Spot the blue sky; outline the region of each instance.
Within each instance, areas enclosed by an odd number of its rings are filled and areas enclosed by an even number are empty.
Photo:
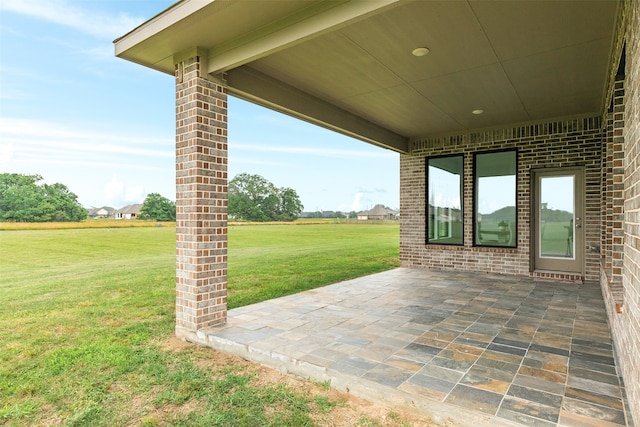
[[[49,183],[61,182],[77,195],[80,203],[86,207],[109,205],[118,208],[131,203],[141,203],[148,193],[158,193],[175,201],[174,144],[174,81],[172,77],[114,57],[112,41],[173,4],[164,0],[1,0],[0,5],[0,172],[39,174]],[[399,207],[399,155],[233,98],[229,99],[229,177],[242,173],[259,174],[279,187],[291,187],[297,191],[306,211],[326,210],[357,211],[370,208],[379,203],[395,208]]]

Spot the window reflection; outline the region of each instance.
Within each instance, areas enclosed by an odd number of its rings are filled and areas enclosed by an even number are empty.
[[[538,227],[540,233],[539,238],[540,257],[574,259],[575,248],[574,237],[574,215],[575,209],[573,205],[574,197],[574,176],[559,176],[555,177],[540,177],[540,200],[539,213],[540,223]]]
[[[475,155],[474,181],[475,185],[474,212],[475,218],[474,245],[516,247],[517,238],[516,233],[516,220],[517,216],[516,201],[516,186],[517,154],[515,150],[486,153],[480,153]]]
[[[463,173],[464,164],[462,155],[427,158],[427,183],[428,189],[427,200],[427,243],[463,245],[462,197]]]

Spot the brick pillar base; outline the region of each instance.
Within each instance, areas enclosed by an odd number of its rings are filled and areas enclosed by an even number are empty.
[[[200,63],[205,58],[195,55],[187,59],[176,61],[176,267],[176,330],[180,336],[194,333],[203,328],[226,323],[227,283],[227,98],[225,87],[201,76]]]

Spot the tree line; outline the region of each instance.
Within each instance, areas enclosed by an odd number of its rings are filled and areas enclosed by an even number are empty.
[[[0,221],[23,222],[53,222],[80,221],[87,218],[87,211],[78,203],[76,195],[70,191],[65,185],[60,183],[50,184],[42,183],[43,178],[39,175],[26,175],[11,173],[1,173],[0,178]]]
[[[13,173],[1,173],[0,178],[0,221],[7,222],[75,222],[87,219],[87,210],[77,201],[77,196],[62,183],[48,184],[44,183],[41,174],[28,175]],[[151,193],[146,197],[139,216],[140,219],[163,221],[175,221],[176,214],[175,203],[156,193]]]
[[[176,221],[176,206],[174,202],[164,197],[158,193],[150,193],[145,199],[141,208],[138,219],[144,220],[167,221]]]
[[[296,191],[288,187],[278,188],[271,182],[259,175],[242,173],[235,176],[228,184],[228,212],[229,218],[260,222],[267,221],[291,221],[298,218],[303,209],[303,206]]]
[[[268,221],[291,221],[298,218],[304,208],[295,190],[288,188],[278,188],[272,183],[260,175],[241,173],[228,182],[228,215],[230,219],[261,222]],[[151,193],[146,198],[138,218],[143,219],[167,220],[174,221],[176,217],[176,204],[156,193]]]
[[[61,183],[49,184],[43,183],[43,177],[39,175],[27,175],[3,172],[0,176],[0,221],[11,222],[50,222],[79,221],[87,219],[87,210],[78,203],[77,196]],[[228,213],[230,218],[252,221],[290,221],[299,217],[303,206],[296,191],[291,188],[279,188],[261,176],[243,173],[230,180],[228,188]],[[176,207],[175,203],[157,193],[150,193],[145,199],[138,218],[143,220],[176,221]]]

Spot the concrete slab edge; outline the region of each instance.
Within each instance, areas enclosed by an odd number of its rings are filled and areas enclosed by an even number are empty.
[[[320,383],[329,382],[332,388],[388,408],[416,414],[423,417],[431,419],[436,424],[449,427],[458,426],[466,426],[493,427],[497,426],[512,427],[518,427],[518,424],[489,415],[484,415],[456,406],[399,390],[358,377],[346,374],[281,354],[275,351],[270,351],[256,348],[249,345],[240,343],[202,331],[195,332],[176,329],[176,335],[187,341],[241,357],[246,360],[266,366],[270,368],[308,380]]]

